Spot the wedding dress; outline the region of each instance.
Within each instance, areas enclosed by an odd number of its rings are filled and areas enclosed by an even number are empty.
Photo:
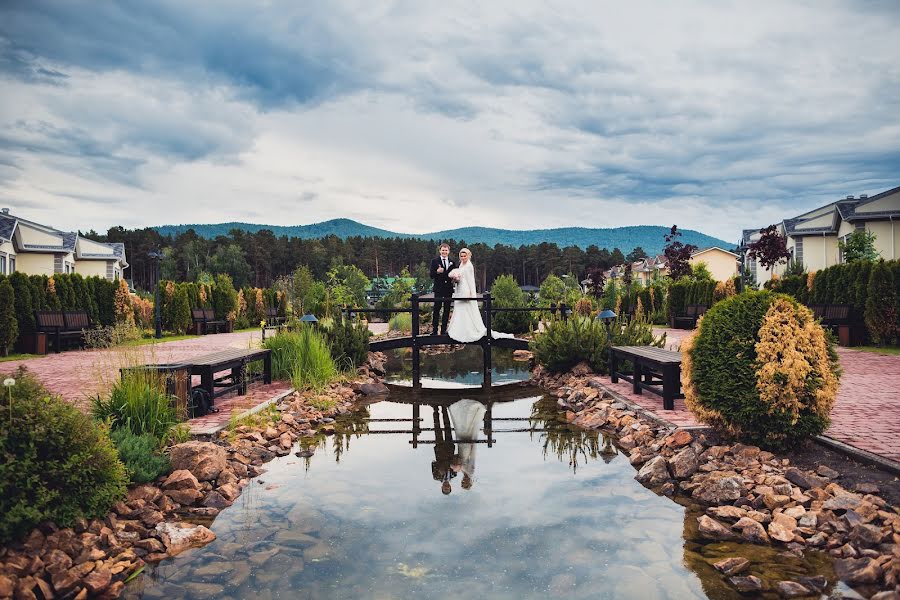
[[[474,480],[476,443],[465,443],[469,440],[473,441],[479,439],[479,434],[482,428],[486,409],[484,405],[477,401],[469,399],[465,399],[457,402],[449,407],[449,413],[457,439],[458,454],[460,458],[461,470]]]
[[[454,340],[460,342],[475,342],[486,336],[486,328],[481,315],[478,302],[473,300],[458,300],[453,302],[453,310],[447,331],[448,335]],[[453,271],[459,272],[459,279],[455,286],[453,298],[473,298],[477,295],[475,281],[474,268],[471,261],[467,261]],[[501,333],[491,330],[491,338],[513,338],[512,334]]]

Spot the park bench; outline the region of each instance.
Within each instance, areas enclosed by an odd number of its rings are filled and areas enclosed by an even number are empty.
[[[84,348],[84,331],[91,328],[90,319],[87,313],[83,311],[35,311],[36,332],[46,334],[56,353],[61,351],[63,345],[73,341],[80,347]]]
[[[215,333],[219,333],[226,330],[227,326],[227,321],[223,320],[216,320],[214,310],[212,309],[192,309],[192,326],[195,335],[205,335],[211,332]]]
[[[685,314],[681,315],[674,315],[670,324],[671,328],[686,329],[693,329],[695,328],[700,317],[704,315],[708,308],[706,305],[698,304],[686,305]]]
[[[266,313],[265,318],[267,326],[275,326],[280,325],[286,322],[286,317],[278,315],[277,308],[266,308]]]
[[[813,313],[814,318],[818,319],[824,327],[828,329],[837,336],[839,345],[844,346],[853,346],[860,345],[864,342],[865,328],[860,319],[855,317],[852,306],[848,304],[817,304],[809,307]]]
[[[610,373],[612,383],[618,383],[619,377],[633,384],[633,393],[640,395],[644,389],[663,397],[664,410],[674,410],[674,400],[684,398],[680,388],[681,353],[652,346],[612,346],[609,351]],[[629,362],[632,366],[631,375],[620,371],[620,363]]]

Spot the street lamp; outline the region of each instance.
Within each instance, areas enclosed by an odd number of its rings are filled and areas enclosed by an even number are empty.
[[[155,303],[155,337],[159,340],[162,336],[161,311],[159,285],[160,271],[160,261],[163,257],[163,254],[159,248],[157,248],[148,253],[148,257],[153,261],[154,267],[154,271]]]
[[[607,339],[610,339],[611,333],[611,327],[612,323],[617,317],[616,313],[609,309],[605,309],[596,316],[597,320],[603,321],[606,327],[607,333]]]
[[[318,322],[318,320],[314,315],[310,313],[307,313],[300,318],[300,322],[307,323],[312,323],[314,324]]]

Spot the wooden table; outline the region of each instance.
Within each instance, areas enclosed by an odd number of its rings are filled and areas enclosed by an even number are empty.
[[[190,365],[192,375],[199,375],[201,379],[200,387],[209,395],[210,400],[236,389],[239,395],[246,395],[248,379],[246,372],[246,368],[249,363],[263,360],[263,372],[262,377],[265,384],[271,383],[271,349],[230,349],[190,358],[184,362]],[[216,378],[215,374],[229,370],[229,374]]]
[[[620,377],[632,383],[634,393],[640,395],[644,389],[663,397],[663,406],[665,410],[674,410],[674,400],[684,397],[680,389],[680,375],[681,353],[651,346],[612,346],[610,350],[610,374],[612,383],[617,383]],[[619,361],[630,361],[633,366],[631,375],[619,371]]]

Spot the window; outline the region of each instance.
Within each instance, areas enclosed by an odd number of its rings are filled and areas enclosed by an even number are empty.
[[[865,222],[857,222],[855,225],[855,229],[858,230],[864,230],[866,229],[865,224]]]
[[[10,256],[9,259],[9,272],[10,274],[15,272],[16,270],[16,259],[14,256]]]
[[[0,274],[4,274],[4,276],[7,272],[6,268],[7,266],[7,255],[4,253],[0,253]]]
[[[794,253],[794,261],[801,266],[804,262],[803,242],[804,238],[798,237],[795,242]]]

